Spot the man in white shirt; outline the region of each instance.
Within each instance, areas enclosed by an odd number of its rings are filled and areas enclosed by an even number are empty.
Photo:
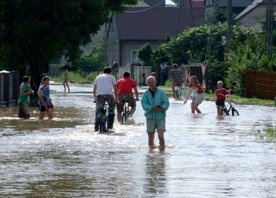
[[[101,112],[101,110],[104,106],[106,101],[108,104],[108,117],[107,124],[109,129],[113,128],[114,119],[115,115],[115,103],[117,100],[116,80],[114,76],[112,75],[111,74],[111,68],[107,67],[105,68],[104,69],[104,73],[97,76],[94,82],[94,84],[93,93],[96,104],[95,126],[95,131],[99,131],[99,122],[97,119],[98,116]]]

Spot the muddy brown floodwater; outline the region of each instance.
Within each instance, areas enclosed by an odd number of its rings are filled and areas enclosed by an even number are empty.
[[[114,133],[106,134],[98,134],[93,131],[95,105],[93,102],[91,85],[71,85],[71,93],[64,94],[62,85],[51,85],[52,97],[55,106],[54,119],[50,121],[38,121],[37,116],[37,108],[31,108],[32,116],[30,120],[21,120],[17,118],[17,107],[0,108],[0,197],[142,197],[171,197],[203,198],[226,197],[236,198],[247,197],[276,197],[276,151],[275,142],[270,142],[256,137],[255,132],[267,126],[275,126],[276,119],[275,107],[269,107],[249,105],[235,105],[240,113],[239,117],[228,116],[221,119],[216,118],[216,108],[213,101],[205,101],[199,106],[203,113],[199,115],[191,115],[189,104],[184,105],[179,101],[170,100],[171,105],[167,113],[167,130],[165,135],[167,147],[163,153],[157,149],[149,151],[147,145],[147,137],[144,124],[145,120],[141,106],[139,101],[134,118],[125,125],[115,124]]]

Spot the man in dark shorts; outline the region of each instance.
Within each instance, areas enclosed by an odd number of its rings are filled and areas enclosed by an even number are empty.
[[[132,116],[136,109],[136,101],[139,101],[139,97],[138,92],[136,81],[131,78],[129,72],[124,72],[123,77],[117,81],[117,93],[118,97],[117,114],[117,119],[120,123],[121,117],[121,116],[125,102],[129,102],[128,103],[131,108],[129,117],[130,116]],[[133,89],[135,93],[135,99],[132,92],[132,91]]]

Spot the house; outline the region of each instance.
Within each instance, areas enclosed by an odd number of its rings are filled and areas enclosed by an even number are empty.
[[[166,5],[166,1],[164,0],[140,0],[136,6],[134,7],[165,7]]]
[[[254,0],[253,2],[238,15],[234,18],[236,22],[248,27],[252,27],[260,29],[262,29],[264,24],[266,20],[266,14],[267,4],[267,0]],[[273,11],[274,21],[276,21],[276,0],[272,0],[272,9]]]
[[[255,0],[232,0],[232,10],[233,16],[237,15],[242,11]],[[215,5],[214,4],[214,0],[205,0],[205,18],[206,22],[210,22],[212,19],[213,14]],[[216,0],[217,4],[217,7],[224,12],[228,11],[227,10],[227,6],[228,0]]]
[[[138,58],[138,49],[146,43],[149,43],[153,50],[168,38],[178,35],[186,29],[197,24],[204,22],[204,7],[194,8],[196,15],[192,15],[189,9],[180,9],[176,7],[130,7],[123,13],[115,16],[111,25],[107,40],[106,62],[109,64],[116,62],[125,66],[140,62]]]

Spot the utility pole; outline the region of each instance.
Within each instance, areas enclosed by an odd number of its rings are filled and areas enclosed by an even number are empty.
[[[181,0],[179,1],[178,14],[176,28],[176,36],[179,32],[180,26],[180,19],[182,15],[181,15],[183,4],[183,0]]]
[[[232,0],[227,0],[227,35],[226,48],[225,53],[227,53],[229,50],[229,45],[232,34]],[[226,54],[225,56],[227,58]]]
[[[273,21],[273,13],[272,4],[272,0],[267,0],[266,11],[266,17],[265,38],[265,46],[267,54],[269,58],[270,60],[272,56],[272,37]]]
[[[214,28],[216,21],[217,12],[218,6],[218,0],[212,0],[212,2],[214,9],[213,7],[213,12],[211,21],[210,28],[208,32],[207,46],[206,49],[205,58],[204,63],[207,65],[209,65],[209,60],[211,52],[211,50],[213,42],[213,36]]]

